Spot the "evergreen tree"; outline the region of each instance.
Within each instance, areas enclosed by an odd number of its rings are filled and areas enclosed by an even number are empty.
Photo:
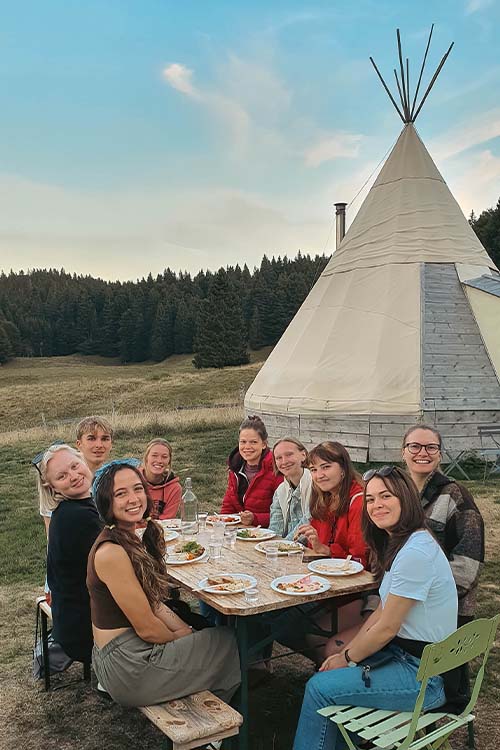
[[[174,353],[174,310],[171,304],[160,303],[157,308],[151,336],[151,355],[153,360],[158,362],[162,361]]]
[[[500,267],[500,197],[495,208],[491,208],[484,211],[476,218],[473,211],[469,220],[472,227],[491,258],[499,269]]]
[[[11,342],[2,321],[0,321],[0,364],[4,364],[11,359],[14,353]]]
[[[193,361],[196,368],[235,366],[248,363],[249,359],[245,339],[242,335],[244,323],[241,300],[229,284],[226,272],[221,269],[215,274],[206,299],[202,303],[199,315],[195,342],[196,354]]]

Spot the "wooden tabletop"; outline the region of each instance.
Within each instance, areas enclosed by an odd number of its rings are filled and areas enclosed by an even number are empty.
[[[273,579],[283,575],[295,573],[305,575],[310,572],[306,566],[314,556],[305,557],[302,565],[290,561],[292,556],[278,557],[278,569],[272,569],[264,554],[256,550],[254,542],[237,540],[235,549],[223,548],[221,561],[216,564],[212,562],[194,562],[186,565],[168,566],[168,573],[171,579],[190,592],[195,591],[195,595],[223,614],[228,615],[248,616],[286,608],[300,604],[367,592],[374,589],[374,577],[366,571],[348,576],[321,576],[330,582],[330,589],[324,593],[299,596],[292,596],[274,591],[269,584]],[[209,576],[219,575],[223,573],[246,573],[256,578],[259,597],[257,604],[247,604],[244,593],[232,594],[214,594],[198,590],[199,581]]]

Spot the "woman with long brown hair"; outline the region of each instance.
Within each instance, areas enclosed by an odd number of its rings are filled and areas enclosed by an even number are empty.
[[[421,687],[416,678],[424,645],[444,639],[456,629],[457,595],[450,566],[439,544],[427,530],[418,492],[413,482],[402,470],[390,465],[378,470],[371,470],[364,475],[366,485],[362,518],[363,530],[372,554],[374,571],[381,579],[380,591],[381,603],[355,636],[340,653],[327,658],[318,673],[311,678],[307,684],[293,750],[340,750],[345,744],[334,723],[317,713],[319,709],[334,704],[350,704],[384,710],[411,711]],[[448,689],[445,697],[443,677],[435,676],[428,681],[423,709],[429,710],[443,705],[450,696]]]
[[[129,706],[140,706],[159,703],[203,690],[210,690],[228,701],[240,683],[239,659],[234,633],[227,628],[209,628],[195,632],[163,603],[168,593],[167,569],[164,561],[165,545],[162,529],[150,516],[152,505],[144,480],[139,470],[125,462],[111,462],[96,474],[93,488],[96,505],[106,525],[90,552],[87,573],[87,584],[90,595],[94,640],[93,665],[100,683],[116,702]],[[141,540],[135,533],[137,525],[145,521],[147,525]]]
[[[346,448],[338,442],[327,441],[318,445],[310,451],[308,463],[312,478],[312,488],[310,504],[310,522],[297,528],[295,537],[303,536],[315,553],[322,554],[326,557],[343,558],[351,557],[366,566],[368,561],[368,549],[361,531],[361,519],[363,490],[361,484],[361,478],[355,469]]]

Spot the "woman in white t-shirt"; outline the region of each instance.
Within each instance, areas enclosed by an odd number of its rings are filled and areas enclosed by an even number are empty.
[[[372,570],[380,580],[380,604],[343,651],[327,658],[316,675],[311,678],[307,684],[293,750],[338,750],[345,745],[335,724],[317,713],[318,709],[334,704],[350,704],[376,708],[408,711],[413,709],[420,687],[416,679],[421,653],[426,643],[439,641],[455,631],[457,619],[457,592],[450,566],[440,546],[425,527],[425,519],[417,489],[410,477],[397,467],[387,466],[367,472],[363,478],[366,482],[362,522],[364,535],[372,554]],[[446,702],[442,676],[429,680],[424,703],[425,710],[438,707]]]

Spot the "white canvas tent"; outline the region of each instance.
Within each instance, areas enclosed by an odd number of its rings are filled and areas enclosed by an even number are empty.
[[[261,414],[273,440],[291,433],[310,446],[327,438],[343,441],[355,460],[396,460],[400,454],[400,440],[406,427],[421,420],[439,425],[450,453],[481,447],[477,432],[478,424],[500,421],[500,275],[462,213],[410,120],[405,122],[403,131],[341,244],[247,392],[245,402],[247,412]]]

